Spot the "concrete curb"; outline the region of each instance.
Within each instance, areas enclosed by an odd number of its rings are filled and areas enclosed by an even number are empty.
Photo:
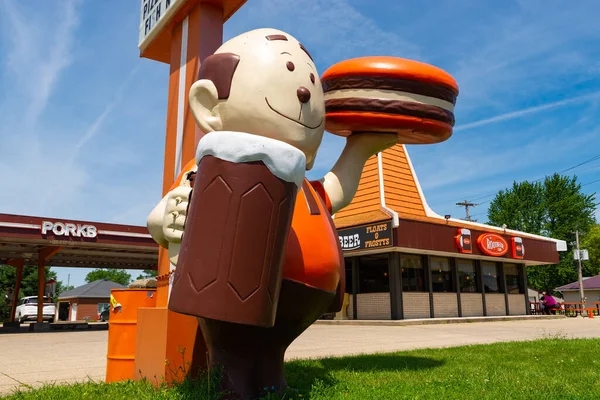
[[[403,320],[318,320],[313,324],[319,325],[376,326],[404,326],[427,325],[450,324],[466,323],[487,322],[517,321],[530,320],[539,320],[562,319],[567,317],[560,315],[525,315],[523,316],[501,316],[479,317],[442,318],[417,319]]]

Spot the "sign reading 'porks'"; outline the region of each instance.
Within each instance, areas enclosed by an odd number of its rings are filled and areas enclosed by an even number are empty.
[[[93,225],[83,224],[65,223],[59,222],[43,221],[41,228],[41,234],[44,235],[52,234],[55,236],[77,237],[90,238],[94,238],[98,236],[97,227]]]

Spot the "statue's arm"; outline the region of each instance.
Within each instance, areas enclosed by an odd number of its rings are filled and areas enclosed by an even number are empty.
[[[324,188],[331,203],[333,214],[347,206],[355,196],[364,166],[367,160],[372,156],[394,145],[397,140],[397,134],[373,133],[361,133],[357,134],[353,134],[347,138],[345,148],[337,161],[331,171],[324,176],[320,181]]]

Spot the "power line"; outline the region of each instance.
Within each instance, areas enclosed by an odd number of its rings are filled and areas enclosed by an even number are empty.
[[[464,206],[467,210],[467,218],[464,219],[471,222],[470,218],[485,214],[487,213],[487,209],[486,211],[475,214],[469,216],[468,209],[467,204],[463,204],[467,202],[465,199],[464,203],[456,203],[457,205]],[[472,206],[483,205],[487,203],[491,203],[492,199],[472,205],[474,204],[469,204],[468,206]],[[600,182],[600,178],[596,180],[580,185],[583,186],[581,187],[595,183]],[[596,206],[600,205],[600,203],[597,203]],[[472,220],[472,222],[476,222],[476,220]],[[488,197],[492,197],[490,196],[485,196]]]
[[[582,187],[588,185],[595,183],[600,182],[600,179],[599,179],[592,181],[581,185]]]
[[[565,172],[570,171],[584,165],[597,160],[600,160],[600,154],[598,154],[578,164],[558,172],[556,173],[561,174]],[[472,201],[476,201],[482,199],[483,199],[494,196],[498,191],[497,189],[497,191],[491,194],[482,195],[481,197],[477,197]],[[544,177],[531,181],[533,183],[541,181],[545,179],[548,175],[545,175]],[[478,195],[480,195],[484,192],[479,192],[469,197],[474,197]],[[498,189],[501,190],[503,189]]]
[[[583,162],[572,167],[566,169],[562,171],[558,172],[560,174],[569,171],[578,167],[586,164],[593,161],[600,159],[600,154],[599,154]]]
[[[594,165],[593,165],[587,168],[585,168],[577,172],[581,172],[590,170],[598,168],[600,168],[600,164],[596,164]]]

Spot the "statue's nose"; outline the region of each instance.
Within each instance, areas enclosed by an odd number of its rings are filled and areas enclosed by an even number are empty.
[[[306,87],[302,86],[297,89],[297,96],[300,102],[302,103],[306,103],[310,100],[311,96],[311,94],[309,90]]]

